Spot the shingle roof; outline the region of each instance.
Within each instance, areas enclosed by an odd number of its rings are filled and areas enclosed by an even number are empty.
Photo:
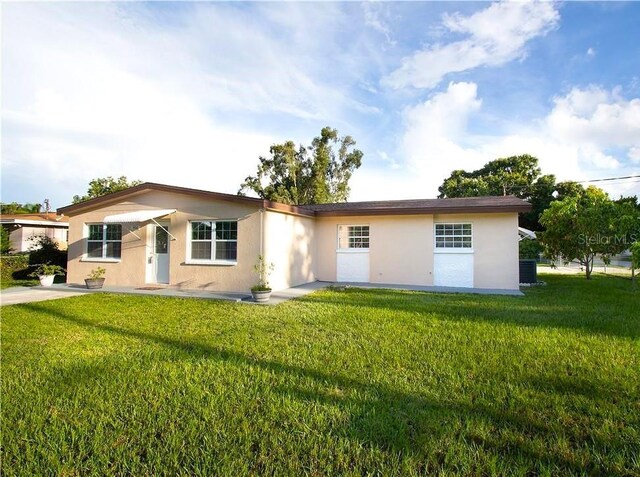
[[[318,216],[353,215],[388,215],[428,213],[426,214],[438,213],[442,214],[451,213],[468,213],[475,212],[479,213],[496,212],[528,212],[532,206],[527,202],[514,196],[487,196],[482,197],[432,199],[423,199],[353,202],[326,204],[307,205],[299,207],[312,211]]]
[[[219,200],[244,203],[271,210],[314,217],[330,216],[369,215],[389,215],[463,213],[520,212],[528,212],[531,207],[529,203],[513,196],[503,196],[439,199],[395,200],[385,201],[353,202],[294,206],[261,199],[207,191],[147,182],[124,190],[58,209],[58,213],[73,215],[83,211],[97,208],[104,204],[112,203],[125,197],[141,193],[150,190],[156,190],[197,196],[213,200]]]

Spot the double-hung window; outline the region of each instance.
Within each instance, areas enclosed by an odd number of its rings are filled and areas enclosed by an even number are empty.
[[[351,226],[339,226],[338,235],[338,249],[369,249],[370,244],[369,225],[353,225]]]
[[[122,226],[119,224],[88,224],[87,251],[86,258],[103,259],[120,259],[122,246]]]
[[[439,223],[435,225],[435,243],[436,249],[472,249],[472,224],[468,223]]]
[[[237,258],[237,221],[223,220],[225,221],[192,221],[190,224],[190,259],[194,261],[219,262],[236,262]]]

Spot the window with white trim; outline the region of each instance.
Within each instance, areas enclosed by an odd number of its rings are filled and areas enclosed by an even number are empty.
[[[88,224],[87,251],[86,258],[107,259],[120,259],[122,246],[122,226],[119,224]]]
[[[191,260],[204,261],[218,261],[235,262],[237,259],[237,221],[191,221],[190,228],[191,239],[190,243],[191,249],[190,256]]]
[[[369,249],[370,244],[369,227],[368,225],[354,225],[352,226],[339,226],[338,233],[338,247],[341,249]]]
[[[472,224],[468,223],[440,223],[435,225],[435,248],[446,249],[472,248]]]

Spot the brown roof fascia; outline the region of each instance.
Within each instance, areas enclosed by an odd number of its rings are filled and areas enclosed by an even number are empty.
[[[221,193],[154,183],[146,182],[137,186],[79,203],[57,209],[57,214],[73,215],[97,208],[104,205],[113,203],[124,198],[137,195],[152,190],[189,195],[209,199],[214,199],[251,205],[268,210],[295,215],[311,217],[359,216],[438,214],[491,213],[528,212],[532,206],[526,202],[506,204],[441,206],[403,207],[363,207],[355,202],[352,207],[335,210],[313,210],[304,206],[296,206],[263,199]]]
[[[313,211],[306,209],[302,207],[291,205],[281,203],[267,200],[263,200],[263,209],[295,215],[298,215],[308,217],[314,217],[318,214]]]
[[[504,213],[527,212],[532,208],[528,203],[521,205],[489,206],[481,206],[465,207],[461,206],[457,207],[431,207],[409,208],[400,208],[394,209],[388,208],[352,209],[321,211],[316,211],[315,216],[320,217],[353,216],[407,215],[434,214],[462,214],[485,213]]]
[[[58,214],[73,215],[121,200],[126,197],[137,195],[149,190],[155,190],[167,192],[183,194],[211,199],[215,199],[238,203],[251,204],[259,207],[263,206],[263,200],[255,198],[234,195],[168,185],[148,182],[136,186],[79,203],[70,205],[57,209]]]

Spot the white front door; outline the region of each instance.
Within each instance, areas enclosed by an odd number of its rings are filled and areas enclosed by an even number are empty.
[[[169,277],[169,245],[168,224],[162,224],[162,227],[158,225],[154,225],[152,260],[154,277],[156,283],[168,284],[170,280]]]
[[[455,287],[473,287],[473,253],[434,253],[434,285],[438,286]]]

